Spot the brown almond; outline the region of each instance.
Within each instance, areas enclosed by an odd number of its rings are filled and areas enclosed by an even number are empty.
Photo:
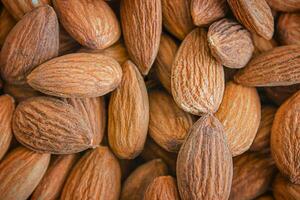
[[[80,45],[68,34],[62,26],[60,26],[59,35],[59,56],[71,53],[74,53],[76,49],[78,49]]]
[[[179,152],[177,162],[177,179],[179,192],[182,200],[214,199],[223,200],[227,200],[229,196],[230,192],[232,177],[232,158],[225,137],[225,133],[222,125],[218,120],[218,119],[211,115],[205,115],[200,118],[192,127],[187,138],[183,144]]]
[[[115,89],[120,83],[122,76],[122,71],[119,63],[112,58],[103,55],[83,53],[75,53],[73,54],[68,54],[51,60],[39,66],[31,72],[27,79],[28,84],[35,89],[49,95],[70,98],[77,98],[96,97],[104,95]]]
[[[299,0],[267,0],[267,1],[271,8],[272,8],[279,11],[288,12],[292,12],[299,11],[300,9],[300,4]]]
[[[261,196],[255,199],[256,200],[274,200],[273,196],[271,195],[264,195],[262,196]]]
[[[280,43],[283,45],[290,45],[295,44],[300,45],[300,13],[281,13],[278,19],[277,26],[277,32],[279,39]]]
[[[261,53],[268,51],[278,46],[277,42],[274,39],[268,40],[256,34],[252,34],[252,40],[254,44],[254,48],[255,47],[253,55],[255,56],[260,54]]]
[[[4,93],[7,94],[11,95],[18,103],[32,97],[42,96],[43,95],[39,92],[30,87],[28,84],[19,85],[5,84],[3,90],[4,88]]]
[[[267,96],[270,100],[278,105],[280,105],[295,93],[299,90],[300,90],[300,84],[296,84],[294,85],[286,86],[268,87],[264,88],[264,92],[265,91]]]
[[[212,56],[209,49],[207,39],[207,32],[203,29],[198,28],[194,30],[185,38],[177,52],[175,59],[172,66],[172,76],[171,83],[173,98],[179,107],[187,112],[197,115],[201,115],[204,113],[212,113],[216,112],[222,100],[224,89],[224,73],[223,68]]]
[[[276,200],[296,200],[300,199],[300,185],[294,184],[292,183],[286,178],[280,174],[278,174],[273,182],[272,188],[273,190],[273,194]]]
[[[228,3],[233,13],[239,22],[240,22],[250,31],[259,35],[268,40],[272,38],[274,31],[274,21],[271,10],[266,1],[264,0],[227,0]]]
[[[155,160],[150,161],[142,165],[141,165],[131,173],[131,175],[127,178],[123,184],[120,200],[139,200],[143,199],[145,193],[147,188],[152,181],[157,177],[167,175],[168,172],[167,167],[163,161],[159,159],[155,159]]]
[[[120,9],[123,35],[128,52],[132,61],[136,64],[140,71],[143,75],[147,75],[156,57],[159,47],[160,41],[160,37],[162,30],[162,11],[161,0],[122,0],[121,3],[121,7]]]
[[[173,177],[169,176],[161,176],[156,178],[155,178],[148,186],[144,196],[143,200],[180,200],[180,199],[176,183],[176,181]]]
[[[94,49],[103,49],[108,47],[115,43],[120,37],[121,33],[120,26],[118,21],[113,11],[105,1],[93,0],[81,1],[83,0],[74,0],[70,1],[60,0],[54,0],[53,3],[56,11],[59,17],[60,21],[68,33],[77,41],[84,46]]]
[[[276,163],[276,165],[281,172],[283,174],[288,177],[291,182],[296,184],[300,184],[300,167],[299,165],[300,153],[298,150],[300,147],[300,143],[297,136],[300,134],[299,123],[299,118],[300,112],[299,108],[300,104],[300,92],[298,92],[283,103],[277,111],[274,120],[272,128],[271,137],[271,149],[272,155]]]
[[[13,27],[15,26],[16,22],[14,19],[5,8],[2,8],[0,16],[0,45],[2,46],[4,43],[7,36]]]
[[[59,30],[57,17],[53,9],[49,6],[43,6],[35,9],[24,16],[14,27],[9,33],[5,41],[1,51],[1,69],[2,77],[6,82],[14,84],[24,84],[26,76],[38,65],[58,55],[59,43]]]
[[[44,154],[36,153],[27,149],[23,147],[19,147],[8,154],[5,158],[0,164],[0,199],[7,200],[24,200],[28,198],[34,190],[42,178],[46,171],[50,160],[50,154]]]
[[[255,57],[249,62],[247,66],[240,71],[235,76],[235,81],[243,85],[250,86],[260,87],[261,86],[283,86],[296,84],[300,82],[300,45],[289,45],[287,46],[283,46],[277,47],[271,50],[261,54]]]
[[[81,199],[85,199],[118,200],[119,198],[121,187],[121,173],[120,166],[117,159],[107,147],[98,147],[93,150],[88,151],[78,162],[73,169],[70,174],[66,182],[61,196],[61,200]]]
[[[108,123],[108,132],[109,144],[113,151],[119,158],[126,159],[132,159],[139,155],[143,149],[147,134],[149,119],[149,104],[147,90],[143,78],[135,65],[130,61],[128,61],[123,64],[123,77],[120,86],[112,93],[109,104]]]
[[[231,82],[226,83],[226,87],[224,95],[223,100],[218,111],[217,110],[216,116],[224,126],[225,132],[227,139],[228,145],[233,156],[239,155],[243,153],[249,149],[255,137],[260,123],[261,117],[261,109],[260,100],[257,92],[255,88],[245,87],[241,85]]]
[[[92,131],[80,114],[70,105],[59,100],[49,97],[34,97],[20,103],[17,107],[13,117],[13,128],[14,134],[20,143],[29,148],[39,152],[46,152],[56,154],[65,154],[76,153],[87,149],[93,146],[93,142]]]

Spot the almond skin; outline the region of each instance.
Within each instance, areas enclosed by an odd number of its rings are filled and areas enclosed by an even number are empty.
[[[255,48],[254,51],[253,55],[256,56],[262,53],[270,50],[278,46],[277,42],[274,39],[268,40],[256,34],[252,34],[252,40]]]
[[[182,200],[214,199],[227,200],[229,196],[231,186],[233,165],[232,167],[232,158],[224,135],[225,133],[222,125],[218,120],[218,119],[211,115],[205,115],[200,118],[192,127],[187,138],[183,144],[179,152],[177,162],[177,179],[179,192]]]
[[[235,76],[235,81],[243,85],[248,86],[253,86],[257,87],[264,86],[281,86],[292,85],[300,82],[300,56],[299,58],[300,50],[300,45],[289,45],[287,46],[283,46],[277,47],[271,50],[261,54],[255,57],[249,62],[247,66],[240,71]]]
[[[261,111],[260,100],[257,92],[255,88],[245,87],[241,85],[236,84],[232,82],[227,82],[226,87],[224,95],[223,100],[217,113],[216,112],[216,116],[224,126],[228,144],[233,157],[239,155],[243,153],[249,149],[255,137],[260,123],[261,115]]]
[[[62,56],[51,60],[39,66],[34,70],[31,73],[27,78],[28,84],[35,89],[49,95],[68,98],[81,98],[102,96],[112,91],[120,84],[122,76],[122,71],[118,62],[111,58],[103,55],[83,53],[75,53]]]
[[[173,98],[179,107],[187,112],[197,115],[201,115],[204,113],[212,113],[216,112],[222,100],[224,89],[224,73],[223,68],[212,56],[209,49],[207,39],[207,32],[203,29],[198,28],[194,30],[185,38],[177,52],[175,59],[172,66],[172,76],[171,83]]]
[[[300,147],[300,143],[296,136],[299,134],[299,127],[298,129],[299,121],[298,122],[299,117],[300,95],[299,91],[283,103],[277,111],[274,120],[272,128],[271,139],[271,149],[272,155],[275,161],[277,166],[281,173],[288,177],[291,182],[296,184],[300,184],[300,167],[298,163],[300,158],[300,154],[298,150]]]
[[[277,24],[277,30],[280,43],[284,45],[290,45],[295,44],[300,45],[300,13],[283,13],[279,16]]]
[[[300,185],[294,184],[292,183],[286,178],[280,174],[278,174],[273,182],[272,188],[273,190],[273,194],[276,200],[278,199],[287,200],[295,200],[300,199]]]
[[[25,148],[19,147],[8,154],[6,158],[1,162],[0,167],[0,180],[1,178],[0,187],[0,199],[11,200],[24,200],[28,198],[34,190],[42,178],[46,171],[50,160],[50,154],[44,154],[36,153]]]
[[[214,23],[209,27],[208,36],[208,41],[211,52],[214,57],[223,65],[230,68],[241,68],[245,66],[249,61],[251,59],[254,48],[250,32],[245,29],[238,23],[232,20],[227,19],[223,19]]]
[[[130,61],[128,61],[123,64],[123,77],[120,86],[112,93],[109,104],[108,125],[108,132],[109,144],[113,151],[119,158],[126,159],[133,159],[141,153],[146,139],[148,129],[149,117],[149,104],[147,90],[143,78],[135,65]]]
[[[4,44],[5,40],[11,29],[15,26],[16,22],[14,19],[5,8],[2,8],[0,16],[0,45],[2,46]]]
[[[161,176],[156,178],[155,178],[148,186],[144,196],[143,200],[180,200],[180,199],[176,183],[176,181],[173,177],[169,176]]]
[[[4,95],[0,96],[0,161],[7,151],[10,145],[13,135],[11,126],[13,113],[15,109],[15,102],[13,98],[11,96],[7,95]]]
[[[5,41],[1,51],[1,69],[2,77],[6,82],[16,84],[24,84],[26,76],[38,65],[58,55],[59,43],[59,30],[57,17],[53,9],[49,6],[44,6],[37,8],[25,15],[14,27],[9,33]]]
[[[162,30],[162,11],[161,0],[122,0],[121,3],[121,8],[120,8],[122,27],[123,35],[128,52],[132,61],[136,64],[140,71],[143,75],[147,75],[156,57],[159,47],[160,41],[160,37]]]
[[[59,100],[49,97],[34,97],[20,103],[17,107],[13,117],[13,130],[16,137],[19,142],[29,148],[39,152],[44,152],[56,154],[65,154],[76,153],[87,149],[92,146],[93,142],[92,131],[80,114],[70,105]]]
[[[66,182],[61,196],[61,200],[82,199],[86,199],[113,200],[118,200],[120,192],[121,186],[121,173],[120,166],[117,160],[107,147],[98,147],[93,150],[87,152],[78,162],[73,169]]]
[[[53,3],[56,11],[59,17],[60,21],[68,33],[76,40],[81,44],[92,49],[103,49],[108,47],[115,43],[120,37],[121,33],[120,26],[118,21],[114,13],[109,6],[105,1],[91,0],[84,1],[80,0],[64,1],[66,0],[54,0]]]
[[[5,94],[8,94],[12,96],[16,101],[18,103],[32,97],[42,96],[43,95],[39,92],[30,87],[28,84],[20,85],[5,84],[3,89]]]
[[[288,12],[292,12],[299,11],[300,9],[300,4],[299,0],[267,0],[267,1],[271,8],[272,8],[279,11]]]
[[[264,0],[227,0],[228,3],[234,15],[240,23],[242,23],[248,30],[261,36],[268,40],[272,38],[274,31],[274,21],[271,10],[266,1]]]

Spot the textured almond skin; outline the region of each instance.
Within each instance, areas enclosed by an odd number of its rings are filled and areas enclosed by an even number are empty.
[[[178,50],[178,46],[172,38],[166,34],[162,34],[161,37],[159,49],[156,60],[155,65],[155,70],[157,77],[162,84],[165,89],[170,93],[171,93],[171,76],[172,64],[175,58],[177,50]]]
[[[276,41],[274,39],[268,40],[256,34],[252,34],[252,40],[255,48],[254,51],[253,55],[255,56],[260,54],[260,53],[268,51],[278,46]]]
[[[179,151],[181,145],[184,141],[188,132],[189,128],[192,126],[193,122],[192,118],[190,114],[185,112],[178,107],[174,101],[172,97],[163,91],[156,90],[149,93],[150,114],[149,127],[149,133],[153,140],[162,147],[166,150],[170,152],[175,152]]]
[[[131,175],[127,178],[123,184],[120,200],[139,200],[143,199],[144,195],[149,184],[157,177],[167,175],[168,172],[167,167],[163,161],[159,159],[155,159],[155,160],[150,161],[142,165],[141,165],[131,173]]]
[[[80,114],[70,105],[59,100],[49,97],[34,97],[20,103],[17,107],[13,117],[13,128],[14,134],[19,142],[29,148],[39,152],[46,152],[56,154],[65,154],[76,153],[87,149],[92,146],[93,142],[92,131]]]
[[[294,84],[296,85],[284,86],[272,87],[268,87],[264,88],[265,91],[268,98],[278,105],[280,105],[286,100],[290,97],[300,89],[300,84]]]
[[[147,75],[156,57],[159,47],[160,41],[160,37],[162,30],[162,17],[161,0],[122,0],[121,3],[121,8],[120,8],[122,27],[123,35],[128,52],[132,60],[138,67],[140,71],[143,75]]]
[[[191,12],[194,24],[198,26],[201,26],[208,25],[213,22],[225,16],[227,11],[227,9],[226,0],[205,0],[207,1],[201,0],[191,0]]]
[[[232,158],[224,136],[225,133],[222,125],[218,120],[218,119],[211,115],[205,115],[200,118],[192,127],[187,138],[183,144],[179,152],[177,162],[177,179],[179,192],[182,200],[193,200],[204,199],[211,200],[216,199],[223,200],[227,200],[229,196],[231,186],[233,165],[232,167]]]
[[[271,139],[271,149],[272,155],[276,163],[276,165],[282,174],[286,175],[292,183],[299,184],[300,182],[300,167],[298,163],[300,157],[300,153],[298,150],[300,147],[300,143],[297,137],[300,132],[299,127],[299,117],[300,113],[299,109],[300,103],[300,92],[297,92],[284,103],[280,107],[277,111],[274,120],[272,128]]]
[[[180,200],[180,199],[176,183],[176,181],[173,177],[169,176],[161,176],[156,178],[155,178],[148,186],[144,196],[143,200]]]
[[[42,178],[47,169],[50,159],[50,154],[39,154],[22,147],[19,147],[8,154],[8,156],[1,162],[0,167],[0,180],[1,178],[0,187],[0,199],[7,200],[24,200],[28,198],[38,184]]]
[[[278,174],[273,182],[272,188],[273,190],[273,194],[276,200],[296,200],[300,199],[300,185],[294,184],[292,183],[286,178],[280,174]]]
[[[209,27],[208,34],[208,42],[212,55],[223,65],[230,68],[241,68],[245,66],[249,61],[251,59],[254,48],[250,32],[245,29],[238,23],[232,20],[230,20],[225,18],[214,23]]]
[[[185,37],[194,27],[192,19],[190,12],[190,4],[191,0],[171,0],[173,1],[165,0],[161,0],[162,8],[163,25],[169,32],[177,38],[181,40],[183,40]]]
[[[269,154],[246,153],[238,157],[234,158],[233,167],[234,165],[233,172],[232,188],[229,200],[250,200],[255,198],[266,192],[272,180],[272,178],[276,171],[276,168],[274,162]]]
[[[266,1],[264,0],[227,0],[228,3],[233,13],[239,22],[241,22],[248,30],[261,36],[268,40],[272,38],[274,31],[274,21],[271,10]]]
[[[65,30],[62,26],[60,26],[59,35],[59,56],[67,54],[72,53],[81,46],[76,42]]]
[[[0,96],[0,161],[7,151],[10,145],[13,135],[11,126],[13,113],[15,109],[15,104],[14,100],[11,96],[7,95],[4,95]]]
[[[271,130],[275,114],[277,109],[275,107],[271,106],[262,106],[261,115],[261,119],[259,127],[257,133],[253,142],[250,148],[251,151],[261,151],[270,147],[270,144]]]
[[[295,44],[300,45],[300,13],[282,13],[278,19],[277,26],[278,35],[280,43],[284,45],[290,45]]]
[[[235,75],[235,81],[243,85],[250,86],[279,86],[292,85],[300,82],[300,56],[299,58],[300,50],[300,45],[288,45],[274,48],[270,51],[263,53],[253,58],[248,64],[248,65]]]
[[[118,200],[120,192],[121,186],[121,173],[120,166],[117,160],[107,147],[98,147],[86,153],[79,161],[75,166],[69,176],[65,185],[61,196],[61,200],[81,199],[82,200],[94,199],[103,200]]]
[[[90,48],[95,49],[103,49],[108,47],[115,43],[120,37],[121,33],[120,26],[118,21],[114,13],[109,6],[105,1],[91,0],[81,1],[83,0],[74,0],[70,1],[60,0],[54,0],[53,3],[56,11],[59,17],[60,21],[68,33],[76,40],[81,44]]]
[[[35,9],[24,16],[14,27],[9,33],[5,41],[1,51],[1,71],[2,77],[6,82],[16,84],[24,84],[26,76],[38,65],[58,55],[59,41],[59,30],[57,17],[53,9],[49,6],[44,6]]]
[[[10,31],[15,25],[16,23],[14,19],[5,8],[2,8],[0,16],[0,45],[2,46],[4,43],[6,38]]]
[[[72,168],[76,161],[78,156],[75,154],[72,154],[68,155],[63,155],[59,156],[51,163],[44,176],[36,188],[33,194],[32,195],[31,200],[54,200],[58,199],[61,192],[63,188],[65,182]]]
[[[115,89],[120,83],[122,76],[122,71],[119,63],[112,58],[103,55],[83,53],[75,53],[62,56],[51,60],[39,66],[34,70],[31,73],[27,78],[28,84],[35,89],[46,94],[60,97],[71,98],[81,98],[102,96]]]
[[[190,33],[184,40],[178,50],[172,66],[172,73],[171,84],[173,97],[178,106],[185,111],[196,115],[200,115],[204,113],[212,113],[216,112],[222,100],[224,89],[224,74],[223,67],[211,56],[207,40],[207,32],[203,29],[197,28]]]
[[[20,85],[5,84],[3,89],[5,94],[8,94],[12,96],[16,101],[16,102],[20,102],[32,97],[40,96],[43,95],[39,92],[30,87],[28,84]]]
[[[131,61],[127,61],[122,65],[123,73],[123,77],[120,86],[112,93],[109,104],[108,125],[108,132],[109,144],[113,151],[119,158],[126,159],[133,159],[141,153],[146,139],[148,129],[149,117],[149,104],[147,90],[143,78],[135,65]]]
[[[267,0],[267,1],[271,8],[275,9],[276,10],[286,12],[290,12],[299,11],[300,9],[300,1],[298,0]]]
[[[261,110],[260,100],[257,92],[255,88],[246,87],[236,84],[232,82],[227,82],[226,87],[224,95],[223,100],[218,111],[217,110],[216,116],[224,126],[225,132],[227,139],[228,145],[233,156],[239,155],[243,153],[249,149],[255,137],[260,123],[261,115]]]

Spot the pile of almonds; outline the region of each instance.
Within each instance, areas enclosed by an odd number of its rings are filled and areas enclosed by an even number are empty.
[[[3,0],[0,4],[0,44],[1,48],[0,67],[1,74],[0,93],[0,200],[181,200],[300,200],[300,0],[51,0]]]

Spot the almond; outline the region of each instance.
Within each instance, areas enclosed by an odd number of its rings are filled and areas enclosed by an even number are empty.
[[[83,53],[75,53],[62,56],[51,60],[39,66],[34,70],[31,73],[27,78],[28,84],[35,89],[49,95],[59,96],[57,97],[76,98],[95,97],[104,95],[115,89],[120,83],[122,76],[121,68],[118,62],[111,58],[103,55]]]
[[[272,87],[268,87],[264,88],[264,92],[265,91],[267,96],[270,100],[278,105],[280,105],[286,100],[290,97],[300,89],[300,84],[294,84],[296,85],[284,86]]]
[[[238,23],[232,20],[227,19],[223,19],[214,23],[209,27],[208,36],[208,41],[210,49],[214,57],[223,65],[230,68],[241,68],[245,66],[251,58],[254,48],[251,37],[251,34]]]
[[[177,161],[177,179],[179,192],[182,200],[214,199],[223,200],[228,199],[230,191],[232,178],[232,158],[224,136],[225,134],[222,124],[218,120],[218,119],[211,115],[205,115],[198,120],[192,127],[187,138],[180,149]]]
[[[292,183],[286,178],[280,174],[278,174],[275,179],[273,183],[272,190],[273,188],[273,194],[275,198],[275,199],[290,200],[295,200],[300,199],[300,185],[294,184]]]
[[[61,196],[61,200],[80,199],[89,199],[118,200],[120,192],[121,186],[121,174],[120,167],[118,161],[115,157],[110,151],[107,147],[98,147],[93,150],[89,151],[80,159],[71,172],[66,182]]]
[[[59,55],[63,55],[71,53],[73,53],[75,49],[78,49],[80,45],[68,34],[62,26],[60,26],[59,39]]]
[[[28,198],[34,190],[42,178],[46,171],[50,160],[50,154],[44,154],[36,153],[25,148],[19,147],[8,154],[6,158],[1,162],[0,167],[0,199],[7,200],[24,200]]]
[[[172,76],[171,83],[173,98],[179,107],[187,112],[197,115],[201,115],[204,113],[212,113],[216,112],[222,100],[224,89],[224,74],[223,67],[211,56],[207,40],[207,32],[203,29],[198,28],[194,30],[185,38],[177,52],[172,68]]]
[[[5,41],[1,51],[1,68],[2,78],[9,83],[18,84],[24,84],[26,76],[38,65],[58,55],[59,41],[58,37],[59,32],[58,27],[58,21],[54,10],[49,6],[44,6],[37,8],[25,15],[14,27],[9,33]]]
[[[274,21],[271,10],[266,1],[264,0],[227,0],[228,3],[233,13],[239,22],[240,22],[250,31],[259,35],[268,40],[272,38],[274,31]]]
[[[17,107],[13,119],[13,131],[18,141],[29,148],[39,152],[45,152],[57,154],[67,154],[79,152],[87,149],[93,146],[92,135],[92,131],[80,114],[70,105],[54,98],[46,97],[35,97],[21,102]]]
[[[77,41],[84,46],[94,49],[103,49],[108,47],[115,43],[120,37],[121,33],[120,26],[118,21],[113,11],[105,1],[93,0],[84,1],[80,0],[65,1],[63,0],[54,0],[53,2],[55,9],[58,14],[60,21],[68,33]]]
[[[109,144],[113,151],[119,158],[126,159],[132,159],[139,155],[143,149],[147,134],[149,119],[149,105],[147,91],[143,78],[135,65],[130,61],[128,61],[123,64],[123,77],[120,86],[113,92],[109,102],[108,125],[108,132]]]
[[[4,7],[1,11],[0,18],[0,45],[2,46],[4,43],[6,38],[10,31],[15,25],[16,23],[14,19]]]
[[[5,84],[3,90],[4,88],[4,93],[7,94],[11,95],[16,101],[16,102],[20,102],[32,97],[35,97],[43,95],[39,92],[30,87],[28,84],[19,85]]]
[[[292,183],[299,184],[300,182],[300,167],[298,163],[300,157],[300,153],[298,150],[300,147],[300,143],[297,137],[300,132],[298,127],[299,123],[298,119],[299,119],[300,112],[299,108],[300,104],[300,92],[298,92],[283,103],[277,111],[274,120],[272,128],[271,139],[271,149],[272,155],[275,161],[278,168],[283,174],[287,176]]]
[[[267,1],[270,6],[271,7],[276,10],[286,12],[290,12],[299,11],[300,9],[300,4],[299,0],[267,0]]]
[[[162,11],[161,0],[122,0],[121,3],[121,7],[120,9],[123,35],[128,52],[132,61],[136,64],[143,75],[147,75],[156,57],[159,47],[160,41],[160,37],[162,30]]]
[[[231,82],[226,83],[226,87],[224,95],[223,100],[218,111],[217,110],[216,116],[224,126],[228,144],[233,157],[239,155],[243,153],[249,149],[256,135],[257,131],[259,127],[261,116],[261,111],[260,100],[257,92],[255,88],[245,87],[241,85]]]
[[[279,40],[283,45],[290,45],[295,44],[300,45],[300,13],[282,13],[278,19],[277,25],[277,29]]]
[[[261,196],[255,199],[256,200],[274,200],[274,198],[270,195],[264,195],[262,196]]]
[[[261,53],[268,51],[278,46],[277,42],[274,39],[268,40],[256,34],[252,34],[252,40],[254,44],[254,48],[255,47],[253,55],[255,56],[260,54]]]

